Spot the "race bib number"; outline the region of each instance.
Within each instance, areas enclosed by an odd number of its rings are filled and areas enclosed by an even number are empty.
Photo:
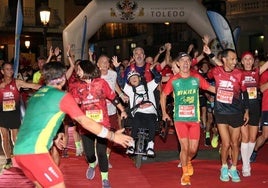
[[[255,87],[248,87],[247,90],[249,98],[250,99],[256,99],[257,97],[257,88]]]
[[[233,99],[233,92],[231,91],[226,91],[218,89],[217,94],[217,101],[222,102],[220,103],[224,103],[231,104]]]
[[[179,117],[195,117],[195,106],[193,105],[180,105],[179,108]]]
[[[86,112],[86,116],[90,118],[91,119],[92,119],[97,122],[103,122],[103,114],[102,110],[87,110]]]
[[[9,100],[7,101],[3,101],[3,111],[12,111],[16,110],[15,101],[16,100]]]

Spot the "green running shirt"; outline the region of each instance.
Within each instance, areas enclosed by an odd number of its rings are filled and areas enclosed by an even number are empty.
[[[64,118],[65,114],[60,108],[60,103],[62,99],[66,94],[66,93],[57,89],[52,87],[47,86],[38,90],[30,99],[27,105],[26,114],[23,120],[23,122],[19,130],[15,146],[14,147],[14,155],[26,154],[30,154],[47,153],[49,149],[53,144],[53,140]]]

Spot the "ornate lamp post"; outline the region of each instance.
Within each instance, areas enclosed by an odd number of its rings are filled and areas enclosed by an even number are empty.
[[[44,5],[42,5],[40,9],[40,17],[41,21],[43,24],[43,28],[44,44],[44,56],[48,55],[47,54],[47,41],[46,37],[47,33],[47,24],[49,23],[50,17],[50,10],[48,6]]]

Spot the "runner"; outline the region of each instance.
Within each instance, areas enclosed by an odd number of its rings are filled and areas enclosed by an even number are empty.
[[[169,116],[166,109],[166,99],[169,94],[173,91],[174,95],[174,121],[175,127],[181,147],[180,157],[182,168],[183,173],[181,179],[181,185],[191,185],[190,176],[193,176],[194,170],[191,161],[196,154],[198,147],[200,135],[200,120],[199,97],[199,88],[210,91],[211,92],[215,92],[215,88],[208,83],[200,74],[190,71],[191,67],[191,58],[187,53],[181,52],[178,57],[174,60],[179,68],[179,72],[170,79],[167,84],[161,95],[160,101],[163,115],[162,118],[165,122],[166,119],[170,120]]]
[[[242,170],[242,175],[245,177],[251,176],[250,157],[253,151],[256,141],[259,125],[260,120],[261,104],[260,106],[261,99],[261,95],[259,87],[259,78],[262,73],[268,68],[268,62],[259,67],[254,67],[254,57],[252,53],[246,50],[241,56],[241,62],[243,66],[244,79],[243,81],[247,89],[248,94],[249,98],[249,121],[247,125],[241,127],[242,142],[241,143],[241,153],[243,165]]]
[[[216,86],[216,93],[214,113],[215,119],[221,139],[222,143],[221,152],[221,161],[222,163],[220,179],[221,181],[226,182],[230,180],[229,176],[231,177],[233,182],[241,182],[237,169],[237,164],[239,152],[240,141],[239,137],[240,137],[241,126],[246,125],[249,119],[248,100],[248,95],[245,87],[242,82],[243,80],[243,74],[242,70],[236,68],[237,62],[237,56],[235,51],[231,49],[225,49],[222,53],[223,66],[216,66],[207,74],[210,79],[214,78]],[[231,147],[232,166],[228,169],[227,159],[228,157],[228,152]],[[241,96],[243,93],[243,97]]]
[[[30,98],[24,119],[19,131],[17,141],[14,147],[14,156],[17,163],[29,179],[38,187],[51,187],[64,188],[65,186],[62,173],[49,154],[49,150],[66,112],[68,114],[86,129],[102,138],[106,138],[119,144],[127,148],[129,142],[133,142],[132,138],[122,134],[123,129],[114,133],[87,117],[80,109],[71,95],[62,91],[61,90],[66,81],[65,75],[66,69],[62,63],[52,62],[43,66],[43,75],[47,85],[40,89]],[[55,140],[56,144],[60,149],[63,145],[58,142],[60,140]]]
[[[35,90],[39,89],[40,85],[38,84],[28,83],[22,80],[16,79],[13,78],[14,71],[13,66],[10,62],[6,62],[2,64],[1,72],[3,77],[0,81],[0,104],[1,102],[0,109],[0,130],[2,143],[2,147],[6,158],[6,162],[3,166],[3,169],[8,169],[12,167],[12,162],[11,158],[12,154],[12,148],[10,143],[10,139],[13,145],[16,141],[17,135],[18,130],[20,126],[22,117],[20,109],[22,100],[20,90],[22,88],[30,88]],[[10,138],[11,134],[11,139]]]

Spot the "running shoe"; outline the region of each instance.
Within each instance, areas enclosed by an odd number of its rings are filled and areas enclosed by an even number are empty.
[[[238,171],[235,169],[231,169],[228,171],[228,175],[232,178],[232,182],[240,182],[241,180],[238,174]]]
[[[102,183],[102,188],[111,188],[110,184],[108,180],[103,180]]]
[[[251,176],[251,169],[250,164],[246,165],[243,165],[242,169],[242,173],[243,177],[247,177]]]
[[[186,185],[191,185],[190,178],[191,177],[187,174],[183,174],[183,176],[181,178],[181,185],[185,186]]]
[[[257,152],[255,151],[254,150],[250,158],[250,162],[256,162]]]
[[[220,180],[224,182],[228,182],[230,179],[228,173],[228,167],[222,167],[221,170]]]
[[[194,172],[194,169],[190,161],[189,163],[188,161],[187,166],[187,172],[189,176],[192,176]]]
[[[87,179],[92,180],[95,176],[95,168],[91,167],[88,167],[87,171],[86,172],[86,177]]]
[[[149,157],[155,157],[155,153],[153,149],[152,148],[148,148],[146,152],[146,155]]]
[[[214,135],[212,139],[211,144],[213,148],[217,148],[218,146],[218,141],[219,135]]]
[[[154,147],[154,142],[152,141],[150,141],[147,146],[146,153],[148,157],[154,157],[155,156]]]
[[[12,166],[12,162],[6,162],[6,164],[4,164],[2,168],[7,170],[11,168]]]

